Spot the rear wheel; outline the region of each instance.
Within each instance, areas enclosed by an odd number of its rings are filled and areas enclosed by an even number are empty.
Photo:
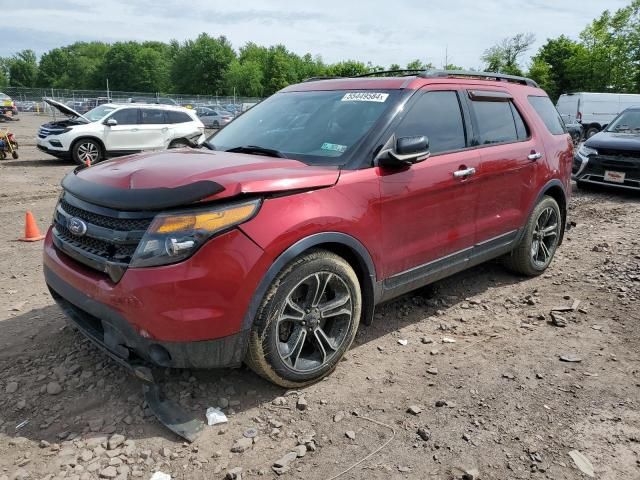
[[[220,127],[220,125],[218,121],[217,120],[213,122],[213,128],[215,129],[219,129]]]
[[[351,266],[342,258],[328,251],[318,250],[304,255],[293,261],[276,277],[265,296],[259,309],[250,333],[249,348],[245,361],[255,372],[276,384],[289,388],[295,388],[312,383],[321,379],[333,370],[353,341],[358,327],[361,310],[361,295],[359,281]]]
[[[88,161],[90,164],[94,164],[100,161],[102,156],[102,150],[100,145],[97,141],[90,139],[81,139],[75,143],[72,152],[73,159],[77,164],[86,165]]]
[[[169,146],[170,149],[179,148],[184,148],[189,146],[189,144],[184,140],[174,140]]]
[[[560,239],[562,216],[557,202],[551,197],[545,196],[535,207],[528,221],[522,238],[516,248],[505,259],[508,267],[516,273],[531,276],[539,275],[547,269],[555,253]]]

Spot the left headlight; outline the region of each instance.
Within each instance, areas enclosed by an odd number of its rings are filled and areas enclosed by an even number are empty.
[[[586,158],[591,155],[597,155],[598,151],[595,149],[587,146],[583,144],[579,149],[578,152],[579,155]]]
[[[257,212],[260,206],[260,200],[255,200],[248,202],[230,204],[216,208],[198,209],[160,214],[156,216],[141,240],[133,256],[130,267],[144,267],[164,265],[180,262],[193,254],[208,240],[213,236],[228,230],[252,218]]]

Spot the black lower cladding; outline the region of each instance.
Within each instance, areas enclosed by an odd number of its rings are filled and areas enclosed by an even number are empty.
[[[237,334],[214,340],[186,342],[161,342],[143,337],[117,312],[106,305],[98,302],[64,281],[45,265],[44,270],[45,280],[54,299],[77,328],[94,343],[119,359],[131,363],[145,362],[163,367],[182,368],[216,368],[240,366],[246,352],[249,331],[242,331]]]

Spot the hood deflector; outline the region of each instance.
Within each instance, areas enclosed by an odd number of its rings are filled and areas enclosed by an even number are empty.
[[[76,172],[70,172],[62,181],[62,187],[68,192],[80,199],[92,204],[119,210],[135,211],[154,210],[184,206],[221,192],[226,189],[221,185],[212,181],[204,180],[172,188],[165,187],[132,189],[118,188],[85,180],[77,176]]]

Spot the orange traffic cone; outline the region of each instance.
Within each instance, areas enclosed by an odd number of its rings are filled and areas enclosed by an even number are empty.
[[[25,218],[25,237],[17,239],[20,241],[31,242],[38,241],[44,239],[44,235],[42,235],[33,216],[33,214],[27,210]]]

